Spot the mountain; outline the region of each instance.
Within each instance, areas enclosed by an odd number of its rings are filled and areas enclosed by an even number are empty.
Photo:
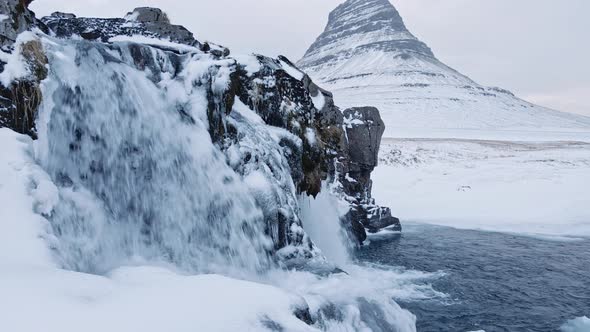
[[[590,118],[556,111],[535,105],[521,99],[505,89],[482,86],[438,60],[430,48],[407,29],[400,14],[388,0],[348,0],[331,12],[325,30],[310,47],[298,64],[317,82],[334,93],[336,103],[346,107],[369,105],[379,108],[386,125],[385,137],[444,135],[462,135],[472,130],[494,132],[517,131],[521,133],[532,131],[554,132],[590,131]]]

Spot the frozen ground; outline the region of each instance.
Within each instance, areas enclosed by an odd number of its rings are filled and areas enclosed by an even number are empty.
[[[590,143],[570,141],[523,142],[488,140],[434,139],[384,139],[380,155],[380,165],[374,173],[374,195],[380,204],[389,205],[402,221],[436,224],[468,229],[509,232],[564,239],[580,237],[590,237],[590,150]]]

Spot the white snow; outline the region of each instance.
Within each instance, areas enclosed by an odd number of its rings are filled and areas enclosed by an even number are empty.
[[[357,117],[355,115],[358,115],[356,114],[354,115],[352,115],[349,117],[344,117],[343,122],[344,126],[347,128],[352,128],[357,125],[363,125],[365,124],[364,121]]]
[[[139,12],[138,11],[134,11],[134,12],[127,14],[124,18],[125,20],[133,22],[136,21],[139,16]]]
[[[280,61],[280,63],[282,67],[289,75],[298,80],[302,80],[304,76],[304,73],[300,70],[293,66],[283,61]]]
[[[41,168],[34,163],[32,155],[32,140],[26,136],[20,135],[6,128],[0,128],[0,230],[0,275],[5,271],[5,265],[25,265],[38,268],[48,266],[49,251],[42,237],[47,237],[48,221],[40,215],[35,213],[34,209],[44,213],[49,213],[56,199],[54,189],[51,184],[47,182],[48,176]]]
[[[567,239],[590,236],[590,143],[570,142],[523,142],[427,139],[385,139],[382,145],[380,156],[380,164],[373,174],[373,195],[379,203],[390,207],[404,222],[418,222],[443,225],[461,228],[518,233],[546,237]]]
[[[242,102],[240,100],[236,100],[234,106],[233,105],[233,110],[238,113],[245,118],[250,122],[254,124],[260,125],[264,125],[264,120],[255,112],[252,110]]]
[[[256,55],[252,54],[248,54],[244,55],[242,54],[238,54],[236,55],[232,55],[233,58],[237,60],[240,64],[244,66],[248,76],[251,76],[257,72],[262,68],[260,63],[257,58]]]
[[[4,14],[0,14],[0,22],[2,22],[9,19],[9,16],[8,16]]]
[[[161,39],[149,37],[141,35],[125,36],[127,35],[121,35],[110,38],[108,41],[112,43],[119,42],[126,42],[158,46],[169,48],[173,48],[183,52],[189,52],[202,53],[198,48],[183,44],[181,44],[171,41],[168,39]]]
[[[348,173],[346,173],[345,178],[348,181],[352,183],[356,183],[357,181],[351,177],[350,178],[350,174]]]
[[[317,331],[292,315],[292,310],[302,302],[299,297],[287,293],[275,287],[213,275],[183,276],[162,268],[143,267],[123,268],[114,271],[107,277],[83,274],[56,269],[36,269],[28,267],[10,269],[2,273],[3,281],[0,285],[0,311],[9,314],[0,319],[0,330],[29,332],[42,331],[77,331],[81,329],[92,332],[117,331],[206,331],[234,331],[238,330],[265,331],[264,321],[272,321],[284,327],[286,331]]]
[[[0,50],[0,60],[6,63],[3,70],[0,74],[0,83],[6,87],[7,87],[15,80],[28,76],[30,73],[26,62],[21,52],[21,47],[24,43],[37,39],[35,32],[26,31],[18,35],[17,39],[15,42],[15,49],[11,54]]]
[[[315,132],[316,131],[312,128],[306,128],[305,133],[305,137],[308,143],[312,146],[313,146],[317,144],[317,140]]]
[[[313,104],[314,104],[315,108],[321,111],[324,107],[326,102],[326,100],[324,96],[321,92],[318,91],[318,94],[315,96],[311,96]]]
[[[590,320],[588,317],[584,316],[585,317],[580,317],[569,321],[563,325],[561,326],[560,330],[563,332],[586,332],[590,331]]]

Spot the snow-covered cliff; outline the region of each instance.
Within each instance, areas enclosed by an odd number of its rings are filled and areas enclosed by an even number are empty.
[[[99,273],[136,258],[169,262],[188,270],[203,270],[229,264],[240,269],[262,269],[274,264],[289,264],[321,255],[301,226],[300,195],[316,196],[324,187],[341,200],[340,220],[355,240],[361,242],[366,238],[365,229],[376,231],[383,227],[399,227],[399,221],[391,216],[389,209],[376,206],[371,196],[370,174],[377,162],[377,154],[384,126],[376,109],[364,108],[340,111],[334,104],[330,93],[319,88],[286,58],[273,59],[258,55],[231,56],[228,49],[214,44],[198,42],[184,27],[172,25],[162,10],[151,8],[138,8],[121,19],[78,18],[71,14],[56,13],[39,21],[20,3],[12,10],[31,18],[29,27],[37,30],[22,33],[2,51],[2,125],[38,140],[36,157],[59,189],[59,199],[45,212],[57,239],[55,249],[65,268]]]

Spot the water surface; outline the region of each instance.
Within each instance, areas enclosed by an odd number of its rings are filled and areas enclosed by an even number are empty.
[[[430,272],[444,271],[447,275],[431,282],[435,289],[448,294],[448,298],[407,302],[397,301],[417,316],[417,327],[419,332],[440,331],[466,331],[483,330],[487,332],[506,331],[558,331],[560,326],[572,318],[590,315],[590,239],[563,242],[501,233],[461,230],[445,227],[409,224],[402,234],[373,240],[358,253],[357,258],[363,261]]]

